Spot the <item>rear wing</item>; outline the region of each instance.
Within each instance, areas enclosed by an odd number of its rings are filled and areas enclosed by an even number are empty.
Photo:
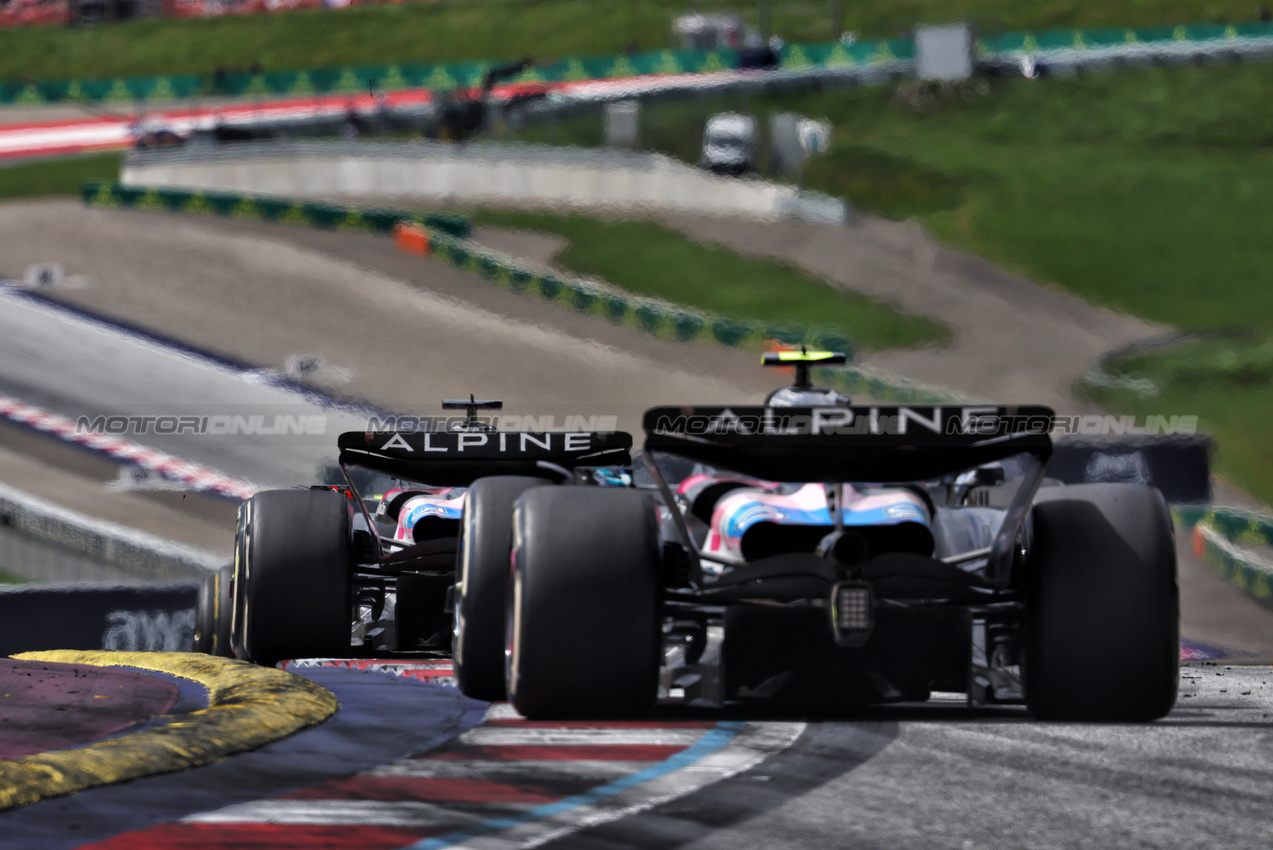
[[[654,408],[645,413],[646,450],[676,455],[765,480],[789,482],[901,482],[933,479],[1028,451],[1044,462],[1051,454],[1052,409],[1041,406],[873,406],[854,405],[839,407],[774,408],[761,406]]]
[[[1052,449],[1050,435],[1055,417],[1051,409],[1040,406],[884,406],[848,405],[833,407],[776,408],[762,406],[655,408],[645,413],[647,464],[669,505],[675,499],[652,457],[661,451],[766,480],[786,482],[852,482],[895,483],[937,478],[1026,452],[1032,459],[987,554],[986,578],[1000,588],[1011,583],[1016,536],[1023,526]],[[703,581],[702,557],[680,512],[672,513],[691,568],[691,582]]]
[[[542,476],[554,466],[569,469],[579,466],[626,466],[631,464],[632,436],[624,432],[542,432],[510,431],[390,432],[346,432],[338,438],[341,465],[365,467],[388,475],[440,486],[467,486],[479,478],[494,475],[521,475]]]

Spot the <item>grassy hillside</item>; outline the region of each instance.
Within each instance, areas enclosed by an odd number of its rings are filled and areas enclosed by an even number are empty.
[[[631,292],[693,307],[714,314],[772,323],[832,327],[848,333],[858,346],[877,349],[939,343],[949,338],[948,330],[929,320],[897,312],[885,304],[836,289],[782,263],[741,257],[727,250],[696,243],[673,230],[651,222],[607,220],[575,215],[484,210],[475,215],[476,222],[562,235],[571,242],[556,259],[557,264],[584,276],[595,276]]]
[[[1130,364],[1129,370],[1158,377],[1159,395],[1142,399],[1124,391],[1095,391],[1107,403],[1140,413],[1198,414],[1219,439],[1219,467],[1273,504],[1273,449],[1265,413],[1273,413],[1273,360],[1258,354],[1273,336],[1273,242],[1267,235],[1273,216],[1273,112],[1267,108],[1273,85],[1273,64],[1149,70],[1071,79],[997,80],[934,96],[910,84],[782,99],[730,99],[665,105],[644,110],[642,133],[646,144],[693,162],[706,116],[730,108],[760,116],[788,110],[832,120],[836,130],[829,153],[807,164],[805,185],[850,198],[857,207],[895,218],[916,218],[949,242],[1118,310],[1192,331],[1236,326],[1248,334],[1238,350],[1216,354],[1216,368],[1205,378],[1153,365],[1159,354]],[[558,127],[529,129],[521,135],[537,141],[596,143],[601,134],[599,118]],[[1234,370],[1222,365],[1255,357],[1257,365]]]

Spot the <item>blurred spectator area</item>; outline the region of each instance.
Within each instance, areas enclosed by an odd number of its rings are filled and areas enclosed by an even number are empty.
[[[67,24],[72,21],[70,0],[7,0],[0,8],[0,27],[15,27],[33,25]]]
[[[119,21],[156,15],[178,18],[212,17],[280,12],[306,8],[342,8],[353,5],[388,2],[408,2],[408,0],[0,0],[0,27],[13,27],[45,25],[90,24],[102,22]]]
[[[163,0],[0,0],[0,27],[16,27],[42,25],[93,24],[110,21],[119,21],[161,14]]]

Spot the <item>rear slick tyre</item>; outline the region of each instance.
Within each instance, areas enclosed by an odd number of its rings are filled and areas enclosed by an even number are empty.
[[[522,476],[497,476],[477,480],[467,492],[459,540],[454,628],[454,664],[457,683],[461,692],[471,698],[492,702],[505,699],[505,642],[506,595],[509,579],[513,508],[520,496],[530,489],[549,484],[545,479]]]
[[[272,667],[283,659],[347,656],[350,646],[352,617],[350,548],[352,509],[349,498],[333,490],[280,490],[257,493],[240,510],[234,590],[234,617],[232,641],[237,658]]]
[[[516,711],[529,718],[548,719],[575,717],[638,717],[648,713],[656,701],[661,654],[659,548],[656,508],[649,494],[643,491],[569,486],[530,490],[519,499],[513,517],[513,585],[509,608],[508,693]]]
[[[1170,514],[1160,491],[1143,485],[1097,484],[1051,488],[1041,492],[1032,512],[1032,534],[1026,565],[1026,636],[1025,681],[1027,707],[1036,718],[1067,721],[1144,722],[1164,717],[1176,703],[1179,674],[1179,614],[1176,555]]]

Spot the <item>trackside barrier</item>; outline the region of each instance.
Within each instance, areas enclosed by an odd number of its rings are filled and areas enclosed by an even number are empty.
[[[1193,51],[1201,46],[1217,48],[1226,46],[1239,49],[1251,43],[1273,39],[1273,24],[1256,21],[1242,24],[1199,24],[1136,29],[1109,27],[1086,30],[1058,29],[1045,31],[1012,33],[978,38],[974,45],[978,54],[986,57],[1016,54],[1045,55],[1079,54],[1131,48],[1144,52],[1161,52],[1163,48],[1179,48]]]
[[[471,222],[460,216],[445,214],[416,214],[399,211],[299,201],[253,195],[178,189],[133,187],[107,182],[86,182],[80,194],[86,206],[102,208],[124,208],[223,216],[247,220],[273,221],[329,229],[390,235],[398,221],[411,220],[430,229],[453,237],[466,238],[471,230]]]
[[[852,340],[845,334],[834,329],[772,324],[725,317],[682,307],[655,299],[636,296],[593,282],[545,274],[525,268],[506,255],[442,233],[431,234],[430,252],[433,257],[475,274],[511,292],[539,297],[568,307],[579,312],[601,317],[617,325],[628,325],[660,338],[683,342],[708,341],[732,347],[759,348],[771,340],[845,352],[852,356],[854,350]]]
[[[1273,600],[1273,517],[1237,508],[1215,507],[1177,507],[1173,514],[1181,525],[1193,528],[1191,539],[1195,554],[1208,564],[1210,568],[1232,585],[1262,600]]]
[[[727,215],[768,220],[794,218],[826,224],[844,224],[850,212],[842,200],[763,180],[740,180],[713,174],[658,153],[514,143],[476,142],[459,146],[441,142],[353,142],[269,140],[222,146],[139,151],[126,156],[119,181],[124,186],[263,194],[281,198],[325,200],[329,198],[393,197],[432,207],[515,204],[553,208],[659,210],[694,215]]]
[[[1125,434],[1100,437],[1064,436],[1054,440],[1054,450],[1046,475],[1069,484],[1134,482],[1149,484],[1159,489],[1170,504],[1208,504],[1212,499],[1211,472],[1212,438],[1205,434],[1168,434],[1143,436]]]
[[[490,60],[444,64],[401,64],[296,70],[265,73],[197,74],[42,81],[13,80],[0,82],[0,102],[27,105],[56,102],[159,102],[205,96],[280,96],[347,95],[367,92],[374,79],[376,88],[386,91],[421,88],[437,91],[481,84],[485,74],[499,63]],[[1169,58],[1174,52],[1190,55],[1263,55],[1273,48],[1273,24],[1258,22],[1232,25],[1194,25],[1141,29],[1111,28],[1013,33],[980,37],[975,46],[982,61],[1012,61],[1027,55],[1081,64],[1100,55]],[[657,51],[606,57],[567,57],[529,67],[511,83],[558,83],[726,71],[738,67],[737,51],[723,49],[710,51]],[[791,70],[877,66],[913,60],[916,51],[912,38],[855,42],[849,46],[838,42],[785,45],[780,52],[782,68]]]
[[[45,81],[6,81],[0,84],[0,102],[27,105],[64,101],[159,102],[203,96],[239,96],[252,97],[365,94],[374,83],[377,90],[390,91],[421,88],[438,91],[481,86],[486,74],[501,62],[486,60],[445,64],[401,64],[296,70],[267,73],[196,74]],[[738,68],[737,50],[721,49],[692,51],[664,50],[604,57],[572,56],[530,66],[508,83],[564,83],[658,75],[722,72]],[[786,45],[780,53],[783,64],[793,69],[876,65],[914,58],[914,41],[904,38],[842,45],[838,42]]]
[[[22,652],[57,649],[133,651],[165,651],[188,652],[194,648],[195,611],[200,584],[192,582],[130,586],[76,585],[28,585],[0,588],[0,657]]]
[[[794,325],[778,325],[714,316],[653,299],[634,296],[590,282],[542,274],[523,268],[511,258],[468,242],[469,220],[449,215],[415,215],[401,211],[371,210],[223,193],[132,187],[102,182],[85,184],[81,195],[88,206],[105,208],[129,208],[225,215],[241,219],[267,220],[335,229],[392,235],[399,222],[413,222],[428,238],[422,246],[418,236],[406,236],[421,252],[478,275],[513,292],[541,297],[584,313],[600,316],[615,324],[627,324],[658,337],[680,341],[707,340],[734,347],[760,347],[767,339],[853,353],[852,340],[840,331]]]

